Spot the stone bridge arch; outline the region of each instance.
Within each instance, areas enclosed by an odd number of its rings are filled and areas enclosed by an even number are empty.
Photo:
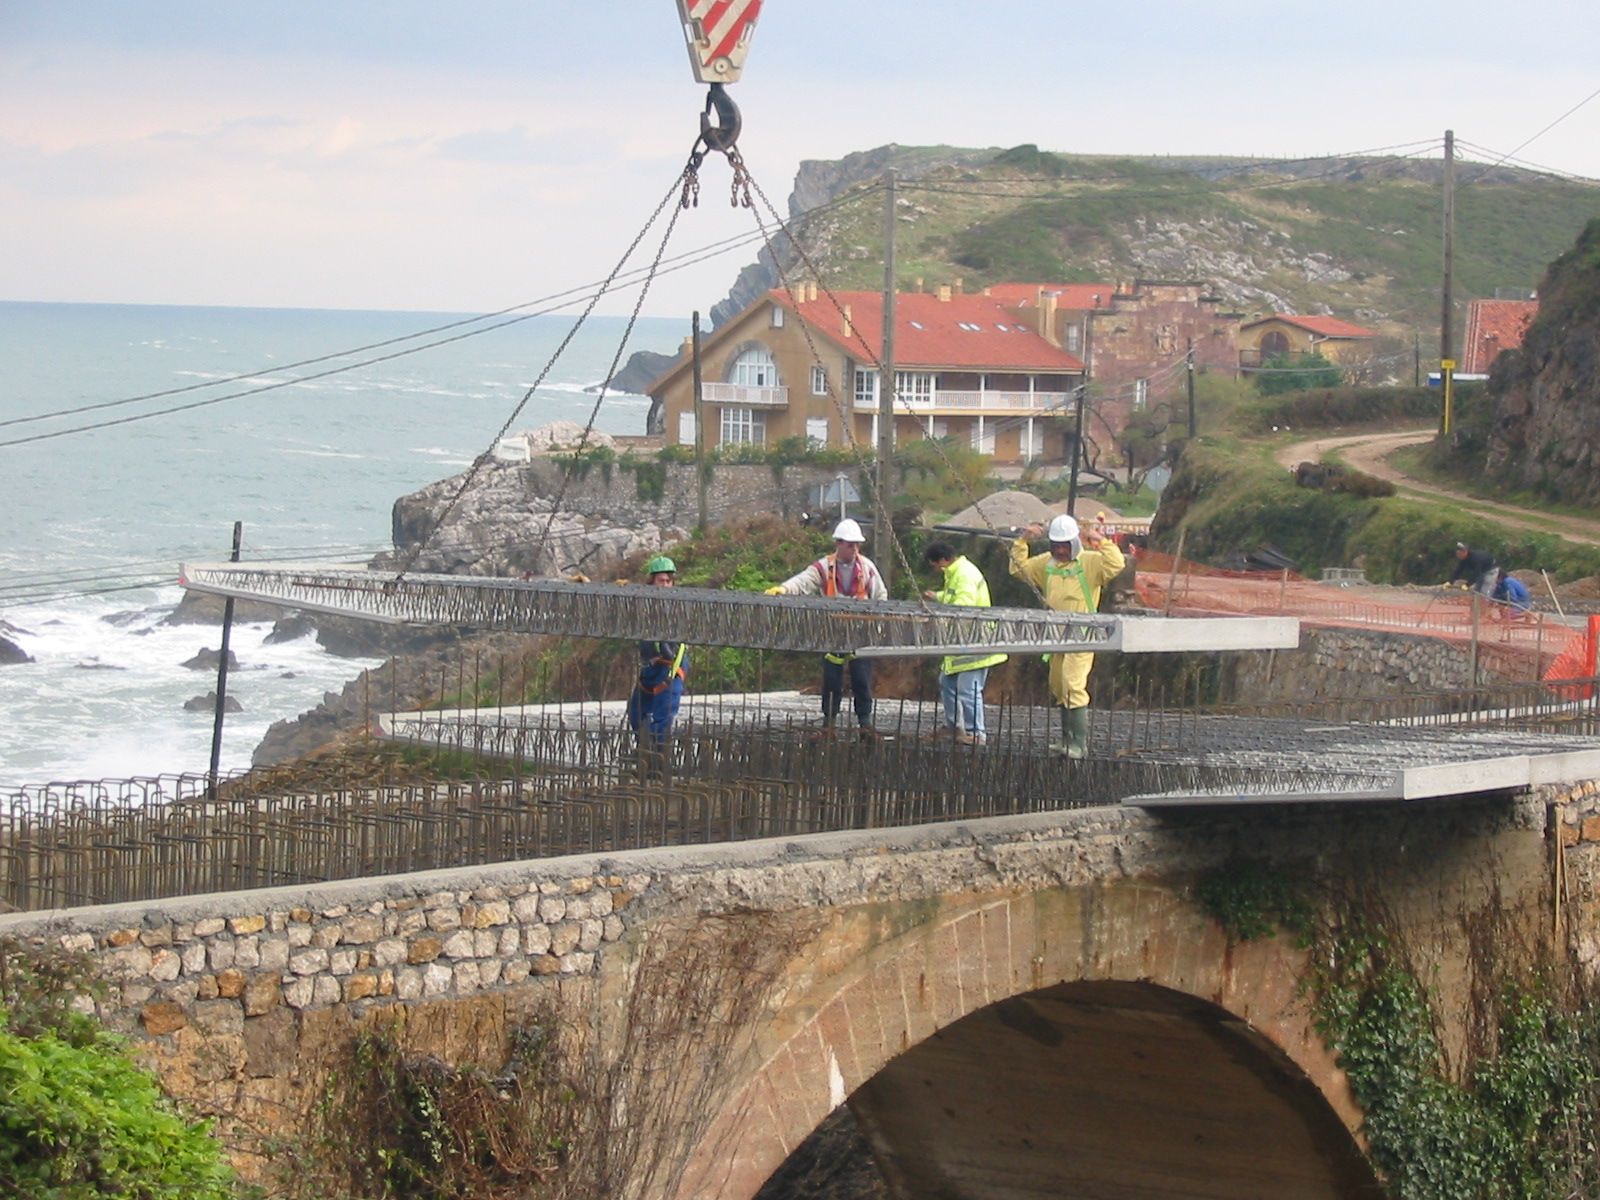
[[[1297,988],[1304,954],[1284,937],[1234,945],[1179,886],[1104,882],[863,906],[833,912],[797,958],[771,1019],[758,1031],[746,1074],[731,1085],[672,1196],[749,1200],[837,1106],[847,1102],[898,1196],[1138,1195],[1355,1197],[1382,1194],[1355,1140],[1361,1115]]]

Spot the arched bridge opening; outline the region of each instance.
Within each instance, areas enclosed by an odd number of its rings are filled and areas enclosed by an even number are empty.
[[[798,1200],[802,1197],[937,1197],[941,1200],[1032,1200],[1042,1197],[1118,1200],[1379,1197],[1383,1191],[1347,1127],[1303,1069],[1251,1025],[1209,1001],[1149,983],[1076,980],[1001,1000],[955,1021],[893,1058],[790,1154],[757,1195],[760,1200]]]

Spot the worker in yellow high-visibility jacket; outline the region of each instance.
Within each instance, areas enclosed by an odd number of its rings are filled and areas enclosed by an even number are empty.
[[[1047,528],[1037,523],[1029,525],[1013,543],[1010,554],[1010,573],[1031,583],[1043,595],[1046,605],[1053,611],[1091,613],[1098,610],[1102,589],[1124,569],[1125,557],[1116,543],[1091,531],[1081,535],[1077,522],[1065,513],[1054,518]],[[1087,755],[1089,694],[1086,686],[1095,658],[1092,653],[1057,653],[1048,656],[1050,692],[1061,708],[1061,741],[1051,743],[1051,751],[1079,760]],[[1029,539],[1048,533],[1049,551],[1030,556]]]

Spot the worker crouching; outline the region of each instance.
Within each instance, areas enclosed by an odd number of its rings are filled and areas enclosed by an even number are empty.
[[[1092,613],[1098,610],[1102,590],[1125,566],[1124,554],[1116,544],[1092,531],[1082,535],[1074,518],[1062,514],[1051,521],[1048,529],[1034,522],[1013,543],[1010,553],[1010,573],[1030,583],[1041,593],[1048,608],[1059,612]],[[1048,656],[1050,692],[1061,708],[1061,740],[1050,744],[1051,751],[1077,760],[1087,756],[1089,694],[1086,686],[1095,658],[1092,653],[1055,653]],[[1029,539],[1047,533],[1051,548],[1047,552],[1030,556]]]
[[[638,679],[628,701],[628,720],[642,748],[660,753],[665,750],[684,692],[688,663],[686,644],[660,641],[639,641],[638,646],[640,661]],[[675,585],[676,567],[672,559],[659,554],[647,562],[645,572],[652,587],[671,587]]]

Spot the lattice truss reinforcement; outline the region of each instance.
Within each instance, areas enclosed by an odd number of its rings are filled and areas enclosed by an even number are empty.
[[[183,565],[179,582],[190,590],[398,624],[470,627],[486,631],[559,634],[580,637],[681,641],[693,644],[869,655],[939,655],[979,649],[996,652],[1138,652],[1292,648],[1298,644],[1298,622],[1291,618],[1239,617],[1174,619],[1062,613],[1018,608],[976,608],[816,597],[776,597],[711,589],[431,575],[396,576],[359,569],[281,566],[269,568],[225,563]]]

